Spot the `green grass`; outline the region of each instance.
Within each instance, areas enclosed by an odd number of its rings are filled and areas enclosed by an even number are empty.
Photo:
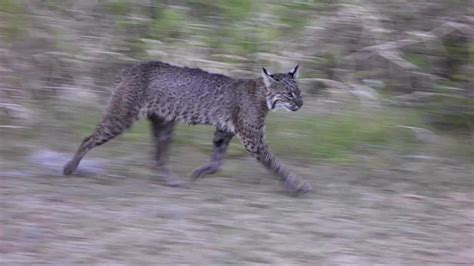
[[[280,115],[272,115],[267,127],[269,145],[275,152],[284,157],[294,157],[305,160],[322,159],[337,162],[348,162],[354,149],[364,146],[385,146],[390,144],[400,132],[395,129],[398,122],[381,115],[371,116],[350,113],[325,117],[305,117],[301,118],[287,117]],[[213,128],[206,126],[194,126],[178,125],[176,132],[175,144],[187,146],[205,152],[210,152],[212,147]],[[120,137],[124,142],[141,142],[150,140],[150,130],[147,121],[139,121],[132,128]],[[83,137],[89,135],[97,124],[100,118],[96,116],[89,116],[79,123],[75,135]],[[234,155],[245,155],[245,151],[235,139],[229,152]]]
[[[113,14],[116,15],[125,15],[129,13],[131,5],[129,1],[127,0],[112,0],[114,1],[110,1],[106,2],[106,8],[108,12]]]
[[[309,15],[306,11],[308,10],[308,6],[304,4],[297,4],[291,3],[293,4],[288,4],[276,7],[275,14],[278,18],[280,22],[288,26],[289,28],[289,33],[293,33],[301,30],[308,24],[309,20]]]
[[[0,12],[3,12],[13,14],[17,14],[23,12],[24,9],[21,2],[20,1],[10,0],[0,0]]]
[[[288,160],[310,163],[320,162],[349,164],[355,162],[354,155],[367,154],[375,154],[382,151],[388,151],[395,155],[410,154],[415,154],[430,146],[416,139],[414,132],[401,126],[411,126],[427,128],[433,130],[424,123],[419,113],[412,110],[402,110],[387,108],[380,110],[373,110],[369,112],[358,107],[349,107],[348,109],[333,115],[314,115],[306,113],[272,113],[267,119],[267,140],[272,151],[278,156]],[[184,147],[207,154],[211,153],[214,128],[209,126],[192,126],[177,124],[174,146]],[[472,136],[467,138],[457,138],[448,135],[436,146],[440,154],[447,154],[451,157],[457,155],[464,157],[474,155],[474,148],[472,144]],[[148,121],[138,121],[129,131],[117,138],[128,147],[148,147],[147,142],[151,143],[151,133]],[[82,139],[93,131],[100,119],[100,113],[97,114],[72,118],[70,124],[75,139]],[[229,157],[236,157],[246,156],[246,152],[236,137],[234,138],[229,148]]]
[[[469,64],[474,64],[474,42],[470,42],[468,46],[469,46]]]
[[[153,37],[155,37],[161,40],[168,38],[174,38],[179,37],[186,23],[186,18],[184,14],[179,13],[172,9],[168,8],[162,10],[159,14],[158,18],[154,21],[151,27]]]
[[[251,0],[227,0],[223,1],[220,1],[220,6],[223,10],[225,13],[225,17],[234,20],[241,20],[247,18],[251,13],[254,9],[257,4],[256,4],[258,1],[255,2]]]
[[[415,65],[421,69],[426,70],[430,70],[430,65],[429,63],[423,55],[411,53],[406,55],[405,58],[407,60],[411,63]]]
[[[3,21],[3,25],[0,25],[0,35],[6,36],[8,40],[12,40],[21,35],[24,34],[26,29],[28,25],[29,19],[25,14],[25,8],[22,2],[18,1],[8,0],[0,0],[0,13],[8,14]]]
[[[382,111],[377,111],[370,114],[365,113],[359,110],[353,110],[337,115],[323,117],[321,116],[309,116],[301,118],[276,117],[268,122],[268,139],[274,149],[280,154],[288,154],[293,157],[306,161],[320,160],[322,159],[331,162],[350,162],[354,152],[363,150],[370,151],[389,148],[392,149],[396,146],[401,147],[410,142],[411,135],[398,129],[397,126],[412,122],[401,116]]]

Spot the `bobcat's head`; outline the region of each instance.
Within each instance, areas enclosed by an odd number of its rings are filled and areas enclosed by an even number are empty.
[[[302,94],[297,84],[296,80],[298,69],[298,64],[290,72],[286,73],[280,73],[272,74],[268,72],[264,67],[262,73],[262,74],[266,89],[266,100],[269,110],[276,110],[281,109],[289,111],[296,111],[303,105]]]

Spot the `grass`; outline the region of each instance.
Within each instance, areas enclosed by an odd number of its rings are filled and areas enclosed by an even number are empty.
[[[116,0],[112,1],[106,2],[106,8],[108,12],[117,15],[125,15],[129,13],[131,5],[129,1],[125,0]]]
[[[390,151],[397,155],[414,154],[431,149],[424,149],[429,145],[418,139],[415,133],[411,130],[399,126],[409,126],[426,128],[441,136],[441,134],[427,125],[422,119],[422,114],[413,110],[402,110],[385,107],[379,110],[373,110],[369,112],[360,107],[353,106],[335,114],[327,115],[304,112],[288,113],[271,113],[267,119],[267,142],[274,153],[278,156],[288,160],[311,164],[320,162],[340,164],[350,164],[355,162],[355,155],[373,154],[383,151]],[[207,154],[211,153],[214,128],[209,126],[192,126],[177,124],[174,146],[186,148]],[[442,135],[442,140],[437,144],[436,153],[442,155],[465,157],[471,156],[474,152],[472,137],[457,137],[449,135]],[[126,145],[111,149],[123,152],[124,147],[131,147],[150,148],[151,134],[148,121],[138,121],[124,134],[118,137],[119,141]],[[89,135],[93,131],[100,119],[101,113],[91,115],[71,118],[68,126],[72,129],[72,134],[77,141]],[[240,157],[248,155],[236,137],[234,137],[228,151],[229,157]]]
[[[350,162],[354,151],[363,149],[367,150],[393,148],[393,146],[403,146],[403,144],[412,141],[410,134],[397,130],[397,126],[406,123],[400,116],[382,111],[369,114],[365,113],[360,110],[354,110],[345,113],[323,117],[324,116],[309,116],[298,119],[293,119],[277,118],[270,120],[268,127],[269,135],[269,141],[276,151],[283,153],[293,154],[306,161],[320,160],[322,159],[332,162]]]
[[[17,37],[25,33],[25,30],[28,23],[29,22],[28,17],[25,16],[25,8],[22,3],[19,3],[19,1],[7,0],[0,0],[0,15],[5,15],[2,24],[4,25],[0,25],[0,35],[4,35],[9,41],[13,40]]]
[[[154,21],[151,27],[152,32],[152,36],[157,38],[161,40],[168,38],[174,38],[179,37],[183,30],[185,26],[186,19],[185,15],[178,12],[172,9],[168,8],[169,9],[164,9],[160,11],[158,18]]]
[[[423,55],[422,55],[411,53],[413,54],[407,54],[405,57],[409,62],[424,70],[429,70],[430,65],[428,61],[427,62]]]
[[[19,13],[23,11],[23,7],[18,1],[8,0],[0,0],[0,12],[15,14]]]
[[[308,114],[288,113],[271,114],[267,123],[267,139],[271,148],[280,156],[308,162],[324,160],[331,162],[350,162],[353,154],[362,150],[368,151],[380,149],[393,149],[402,147],[413,142],[414,136],[409,131],[397,129],[398,125],[416,124],[416,118],[409,118],[408,114],[395,113],[391,110],[385,111],[378,111],[368,114],[356,108],[336,115],[325,116]],[[190,126],[178,124],[176,131],[175,145],[186,146],[206,153],[211,151],[214,128],[207,126]],[[127,142],[150,142],[150,129],[147,121],[139,121],[125,134],[119,138]],[[82,121],[73,122],[74,135],[79,138],[89,135],[100,120],[100,116],[83,116]],[[231,156],[244,156],[246,152],[235,137],[229,151]]]

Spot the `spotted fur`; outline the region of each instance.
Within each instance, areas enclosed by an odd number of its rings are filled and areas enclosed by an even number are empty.
[[[288,73],[271,74],[264,68],[262,72],[262,77],[254,79],[235,79],[224,75],[209,73],[202,70],[175,66],[160,62],[144,62],[122,70],[116,83],[114,92],[108,105],[105,116],[94,132],[83,141],[73,158],[64,168],[64,175],[73,173],[87,152],[115,137],[131,126],[134,121],[141,118],[148,118],[151,123],[154,140],[157,146],[156,163],[168,185],[179,185],[176,177],[167,167],[168,153],[175,123],[179,121],[191,125],[200,124],[213,125],[216,129],[213,141],[213,153],[209,163],[195,170],[191,176],[193,180],[218,171],[221,165],[224,154],[232,137],[236,135],[248,152],[280,178],[288,190],[297,193],[310,191],[310,186],[285,167],[280,162],[269,150],[264,138],[265,118],[269,110],[283,109],[296,112],[302,105],[302,96],[296,82],[297,66]]]

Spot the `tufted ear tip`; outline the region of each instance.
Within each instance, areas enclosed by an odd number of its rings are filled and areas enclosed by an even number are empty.
[[[298,64],[288,73],[293,77],[297,77],[298,73],[299,66]]]
[[[273,78],[270,72],[268,72],[263,66],[262,69],[262,74],[263,80],[265,84],[265,85],[267,88],[271,86],[271,82],[273,81]]]
[[[262,73],[267,76],[271,76],[271,75],[264,66],[263,68],[262,66]]]

